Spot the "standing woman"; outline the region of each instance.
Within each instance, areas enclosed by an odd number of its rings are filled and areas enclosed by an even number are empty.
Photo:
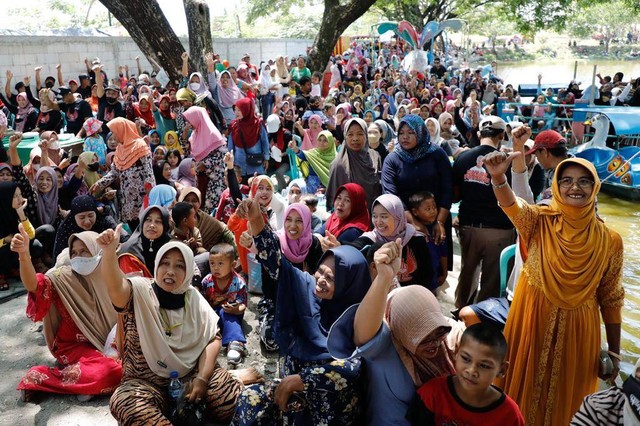
[[[243,93],[234,82],[229,71],[224,70],[221,74],[219,83],[216,86],[215,91],[217,95],[217,99],[224,117],[227,122],[230,122],[236,118],[234,111],[234,106],[238,100],[245,98]]]
[[[281,98],[285,95],[289,93],[289,85],[291,78],[288,68],[283,56],[278,56],[275,63],[276,71],[276,82],[281,84],[278,90],[278,97]]]
[[[89,190],[92,194],[107,187],[119,177],[120,183],[120,220],[127,223],[131,230],[135,229],[139,223],[138,216],[143,204],[143,198],[155,184],[155,179],[153,174],[151,152],[148,145],[139,135],[134,123],[122,117],[117,117],[106,124],[118,143],[110,172],[93,185]]]
[[[204,211],[211,213],[218,204],[220,196],[225,189],[224,179],[225,173],[224,156],[228,149],[224,144],[224,139],[220,132],[213,123],[205,109],[201,107],[193,106],[183,113],[184,117],[192,127],[193,131],[189,139],[191,148],[191,153],[194,158],[204,169],[203,171],[208,178],[207,189],[205,197],[205,202]]]
[[[262,121],[255,113],[255,104],[253,99],[249,98],[244,98],[237,101],[235,105],[235,115],[236,119],[231,122],[228,140],[228,150],[233,152],[235,160],[235,164],[240,166],[242,170],[242,175],[245,181],[256,173],[260,175],[265,174],[269,158],[270,158],[268,136],[266,129]]]
[[[242,382],[232,376],[218,364],[217,357],[221,347],[220,335],[217,325],[219,318],[196,289],[191,286],[194,262],[192,252],[185,244],[178,242],[167,243],[158,252],[155,264],[154,279],[139,277],[126,278],[119,269],[116,254],[120,230],[121,226],[115,231],[109,230],[100,235],[98,241],[103,251],[102,272],[111,303],[121,315],[122,333],[121,349],[123,373],[122,381],[110,400],[110,408],[113,416],[122,424],[151,424],[167,426],[172,424],[165,415],[169,407],[170,399],[167,390],[171,373],[175,371],[183,383],[190,384],[185,397],[190,403],[205,404],[205,414],[210,421],[221,422],[229,421],[234,412],[237,399],[242,390]]]
[[[400,122],[398,130],[398,141],[395,145],[394,151],[387,156],[382,171],[382,187],[384,193],[397,195],[402,201],[406,209],[408,205],[408,200],[411,195],[421,191],[428,191],[434,194],[438,207],[437,224],[434,228],[433,238],[437,245],[443,240],[451,241],[451,222],[449,212],[451,207],[453,186],[450,161],[444,150],[432,142],[429,132],[424,122],[420,117],[413,115],[406,115]],[[449,244],[449,267],[452,268],[453,244]]]
[[[380,181],[380,173],[382,166],[379,154],[375,151],[369,148],[366,123],[362,119],[352,118],[346,122],[344,127],[345,137],[345,143],[331,166],[326,196],[328,203],[327,208],[333,207],[333,201],[337,194],[337,188],[348,183],[355,183],[359,185],[365,190],[367,205],[371,206],[373,202],[382,192]]]
[[[514,156],[522,154],[494,152],[485,157],[484,164],[490,174],[494,192],[500,205],[516,227],[521,241],[527,247],[528,255],[518,282],[504,333],[509,346],[507,358],[510,367],[504,382],[504,391],[518,403],[528,425],[567,425],[585,397],[597,390],[598,378],[614,383],[619,371],[622,310],[625,292],[622,286],[623,243],[620,235],[606,226],[596,215],[596,198],[601,184],[594,166],[587,160],[574,158],[565,160],[557,166],[551,188],[553,199],[550,206],[529,205],[517,198],[509,186],[505,174]],[[614,366],[611,374],[600,371],[601,333],[600,316],[605,325],[608,354]],[[528,126],[514,130],[514,137],[527,139],[531,134]]]

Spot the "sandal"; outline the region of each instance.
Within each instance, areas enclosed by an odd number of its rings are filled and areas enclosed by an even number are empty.
[[[237,341],[233,341],[228,344],[227,353],[227,362],[232,365],[237,365],[242,362],[242,361],[246,355],[246,348],[244,343]]]
[[[5,291],[10,289],[8,282],[7,284],[6,278],[2,275],[0,275],[0,291]]]

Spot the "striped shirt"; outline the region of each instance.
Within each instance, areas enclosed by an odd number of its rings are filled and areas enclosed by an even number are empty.
[[[625,403],[625,396],[621,388],[615,387],[586,396],[580,408],[574,416],[570,424],[572,426],[596,426],[607,425],[605,426],[623,425],[623,415]]]

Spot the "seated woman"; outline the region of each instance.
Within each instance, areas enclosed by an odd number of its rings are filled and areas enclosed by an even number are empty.
[[[300,201],[301,196],[308,193],[306,180],[302,178],[298,178],[291,181],[286,189],[286,194],[283,193],[283,196],[286,195],[289,204],[296,203]]]
[[[381,247],[374,255],[377,276],[363,301],[357,306],[350,307],[332,326],[327,342],[328,349],[335,358],[349,360],[359,357],[364,358],[368,383],[366,424],[408,425],[405,415],[418,387],[432,378],[454,374],[454,352],[464,327],[443,315],[439,304],[432,292],[421,286],[412,285],[389,292],[400,269],[402,248],[399,239]]]
[[[18,231],[18,226],[21,222],[31,241],[35,236],[35,231],[31,223],[24,212],[27,205],[27,200],[22,197],[21,191],[17,183],[10,181],[2,181],[0,186],[0,221],[0,291],[9,289],[9,285],[6,280],[7,275],[13,278],[19,277],[19,265],[18,256],[10,251],[10,243],[13,237]]]
[[[64,219],[57,231],[54,247],[54,257],[57,258],[60,253],[68,246],[70,235],[85,231],[92,231],[100,233],[107,229],[115,229],[117,224],[111,216],[106,216],[98,213],[96,202],[92,196],[88,195],[82,195],[73,199],[69,215]]]
[[[151,278],[155,263],[156,256],[160,248],[165,244],[171,240],[170,227],[170,214],[166,209],[158,206],[151,206],[141,212],[139,217],[140,221],[140,225],[131,235],[127,242],[120,247],[118,251],[119,256],[118,261],[122,272],[126,274],[137,274],[144,277]]]
[[[364,190],[360,185],[353,183],[347,183],[336,190],[336,196],[333,202],[334,207],[334,211],[330,216],[324,226],[320,230],[319,234],[326,236],[319,239],[326,246],[328,242],[338,242],[342,244],[354,241],[370,228],[370,219]]]
[[[169,242],[158,251],[155,263],[155,278],[132,277],[127,279],[120,270],[116,253],[121,225],[115,231],[107,230],[97,239],[103,252],[102,273],[111,303],[120,312],[122,328],[121,348],[123,371],[122,383],[115,391],[110,402],[111,413],[120,424],[141,424],[172,425],[167,416],[171,399],[167,390],[171,373],[176,372],[183,383],[187,384],[186,397],[190,402],[205,405],[206,419],[216,422],[227,422],[234,413],[237,398],[242,391],[243,383],[232,376],[216,362],[221,347],[217,316],[197,290],[191,286],[194,263],[190,248],[179,242]],[[254,379],[260,378],[254,369]]]
[[[202,205],[200,191],[194,187],[183,189],[179,196],[178,201],[190,203],[194,208],[196,212],[196,226],[200,231],[203,247],[208,251],[215,245],[221,243],[226,243],[231,244],[235,249],[236,245],[234,236],[225,223],[219,220],[199,209]]]
[[[299,203],[295,203],[289,205],[285,212],[285,221],[284,226],[278,233],[278,235],[283,254],[292,265],[302,271],[314,274],[323,252],[321,245],[317,237],[313,235],[311,228],[311,212],[305,204]]]
[[[99,265],[100,261],[99,248],[96,242],[98,234],[89,230],[69,237],[69,263],[43,274],[37,274],[29,257],[29,237],[23,226],[19,224],[19,233],[15,235],[10,248],[20,256],[20,277],[28,292],[27,316],[34,322],[43,321],[43,330],[48,347],[58,363],[58,367],[40,366],[32,367],[18,385],[25,402],[32,400],[37,392],[44,392],[79,395],[80,401],[87,401],[94,395],[110,394],[120,382],[122,370],[119,362],[103,354],[107,337],[117,321],[117,316],[109,299]]]
[[[309,165],[309,175],[306,181],[308,188],[308,192],[314,194],[322,187],[326,188],[329,182],[329,173],[331,165],[336,156],[335,139],[330,131],[324,130],[317,135],[317,139],[316,146],[308,150],[299,149],[295,141],[289,142],[289,146],[297,155],[303,161],[308,161]]]
[[[283,379],[267,386],[255,386],[245,389],[239,401],[234,423],[238,425],[263,424],[277,424],[284,416],[289,424],[327,424],[345,425],[354,423],[359,417],[358,389],[360,363],[357,359],[345,362],[333,360],[326,347],[326,338],[329,328],[347,307],[359,302],[364,296],[371,283],[367,262],[360,252],[351,247],[339,247],[324,254],[314,277],[296,268],[281,254],[279,240],[270,227],[266,226],[259,204],[254,200],[244,200],[238,208],[239,214],[249,219],[251,232],[258,252],[258,258],[262,266],[278,284],[275,324],[275,335],[281,354],[285,357],[281,374]]]
[[[415,227],[407,222],[402,201],[397,196],[390,194],[383,194],[374,201],[372,213],[373,231],[366,232],[356,240],[348,244],[353,246],[360,250],[375,243],[386,243],[400,238],[402,242],[401,266],[397,278],[400,285],[405,286],[413,284],[420,285],[430,289],[433,278],[433,270],[427,241],[424,235],[418,232]]]

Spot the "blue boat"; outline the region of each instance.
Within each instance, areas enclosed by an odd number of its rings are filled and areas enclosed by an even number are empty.
[[[636,200],[640,200],[640,147],[636,145],[640,137],[640,121],[637,108],[629,107],[604,107],[591,106],[584,108],[576,108],[574,115],[580,117],[585,116],[595,130],[592,139],[572,149],[572,153],[578,157],[586,159],[593,163],[602,182],[602,191],[621,198]]]

